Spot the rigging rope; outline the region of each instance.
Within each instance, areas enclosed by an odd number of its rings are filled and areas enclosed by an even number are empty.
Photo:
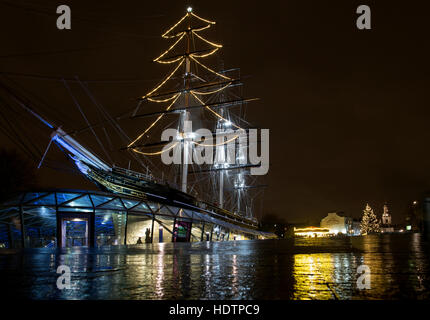
[[[213,54],[220,49],[218,48],[216,48],[212,50],[207,53],[201,54],[199,54],[195,53],[189,55],[197,58],[203,58],[209,56]]]
[[[6,116],[3,112],[0,107],[0,116],[6,124],[6,126],[0,126],[0,129],[6,136],[17,144],[20,149],[36,162],[40,160],[41,152],[30,138],[28,138],[29,142],[30,143],[26,143],[22,137],[20,136],[19,131],[15,130],[15,126],[12,125],[10,121],[10,117]],[[3,104],[13,110],[2,98],[0,102],[3,102]],[[6,127],[7,126],[9,130],[5,130]],[[30,146],[34,147],[33,151]]]
[[[152,102],[161,103],[170,101],[176,98],[177,96],[177,94],[173,94],[171,97],[164,99],[155,99],[148,97],[147,100]],[[180,94],[179,92],[178,94]]]
[[[233,79],[219,73],[206,66],[200,62],[195,58],[191,55],[189,57],[198,64],[210,72],[217,75],[218,76],[223,78],[227,80],[233,80]]]
[[[182,57],[182,60],[176,67],[167,77],[164,81],[163,81],[156,87],[144,96],[141,97],[144,98],[145,98],[149,96],[160,88],[173,76],[183,63],[184,63],[185,59],[186,58]]]
[[[73,94],[69,86],[65,80],[63,80],[64,85],[66,88],[74,103],[80,112],[81,114],[88,126],[90,126],[90,124],[85,114],[82,109],[77,100]],[[94,128],[91,127],[90,129],[96,139],[96,140],[109,160],[111,164],[114,163],[108,152],[106,150],[96,133],[94,129]]]
[[[213,46],[217,48],[222,48],[222,45],[218,44],[217,44],[206,39],[201,36],[196,32],[195,31],[194,29],[192,32],[192,33],[200,39],[208,44]]]
[[[124,131],[119,124],[115,120],[95,98],[93,94],[92,94],[87,86],[78,79],[79,83],[84,90],[98,109],[102,112],[108,121],[117,132],[120,138],[126,143],[128,143],[131,139]],[[144,168],[147,170],[149,170],[148,166],[138,157],[135,153],[128,150],[130,155]],[[153,166],[156,167],[149,159],[145,159]]]
[[[192,92],[191,93],[201,104],[205,106],[205,108],[213,113],[218,117],[223,120],[227,122],[228,120],[223,117],[219,114],[213,110],[208,106],[199,98]],[[239,129],[243,130],[244,129],[240,127],[233,123],[231,123],[233,126]]]
[[[133,151],[141,154],[150,156],[155,155],[159,155],[168,151],[175,147],[179,142],[177,142],[175,143],[168,148],[157,152],[147,153],[140,151],[136,149],[132,148]]]
[[[163,113],[141,134],[133,141],[128,145],[128,147],[132,146],[132,145],[148,132],[165,114]],[[178,99],[181,94],[182,93],[177,93],[179,94],[176,94],[175,98],[172,102],[165,110],[166,111],[168,111],[174,104]]]
[[[159,60],[169,52],[183,39],[186,34],[186,32],[182,32],[182,34],[176,42],[175,41],[171,47],[170,47],[163,53],[158,57],[153,60],[155,62],[160,62]]]
[[[216,24],[216,22],[215,21],[211,21],[200,17],[200,16],[197,15],[192,12],[190,12],[191,15],[198,19],[200,19],[200,20],[209,24]]]
[[[167,36],[168,32],[169,33],[176,27],[187,17],[188,17],[188,13],[184,15],[178,22],[165,32],[162,36],[164,38],[173,38],[177,36],[179,35],[170,36]]]
[[[239,135],[237,135],[232,138],[223,142],[215,144],[204,144],[193,141],[190,141],[193,143],[199,146],[208,147],[214,147],[228,144],[229,142],[233,141],[239,137]]]
[[[208,95],[216,93],[221,91],[225,89],[229,86],[230,86],[232,82],[229,82],[228,84],[220,88],[216,89],[213,91],[206,91],[202,92],[202,91],[191,90],[191,92],[196,94],[203,95]]]

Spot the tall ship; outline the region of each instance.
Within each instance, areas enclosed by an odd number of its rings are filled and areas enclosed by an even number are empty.
[[[240,69],[224,69],[222,61],[218,54],[223,46],[207,38],[206,34],[216,23],[196,15],[191,8],[187,8],[185,15],[161,35],[168,41],[167,49],[152,61],[168,69],[166,75],[142,96],[138,97],[135,108],[113,118],[92,96],[87,86],[81,83],[82,89],[87,93],[103,116],[101,121],[92,124],[86,116],[86,112],[65,80],[64,84],[87,124],[85,131],[92,134],[104,157],[98,155],[80,142],[76,132],[67,132],[64,126],[59,126],[36,110],[31,102],[2,82],[1,87],[22,107],[51,129],[51,139],[39,163],[42,167],[53,141],[68,156],[83,175],[103,191],[197,211],[253,231],[258,228],[256,205],[265,185],[258,183],[258,177],[250,175],[250,170],[258,165],[251,164],[247,156],[250,146],[249,131],[256,128],[245,119],[247,104],[256,99],[243,99]],[[109,135],[105,127],[108,123],[122,138],[124,144],[115,148],[129,159],[127,163],[119,165],[102,141],[101,131],[110,144]],[[133,133],[126,133],[124,120]]]

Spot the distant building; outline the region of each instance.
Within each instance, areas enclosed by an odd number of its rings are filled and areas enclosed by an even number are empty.
[[[347,234],[348,228],[349,230],[348,223],[349,222],[346,217],[340,216],[335,212],[328,213],[326,217],[321,220],[320,225],[321,228],[326,228],[330,230],[330,233],[336,234],[340,233]]]
[[[347,234],[353,236],[359,236],[361,233],[361,224],[360,220],[348,217],[347,218]]]
[[[392,224],[391,216],[389,212],[388,205],[386,204],[384,204],[382,217],[381,224],[381,232],[383,233],[390,232],[394,232],[394,228]]]
[[[344,216],[340,215],[344,212],[333,212],[328,214],[326,217],[322,219],[320,223],[320,227],[329,229],[329,233],[333,235],[337,235],[339,233],[352,236],[356,236],[361,234],[360,229],[360,222],[359,220]]]

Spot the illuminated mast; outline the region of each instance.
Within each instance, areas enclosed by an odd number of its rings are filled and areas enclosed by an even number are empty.
[[[176,147],[180,147],[181,153],[180,175],[175,174],[172,180],[180,177],[180,190],[188,194],[190,179],[190,167],[193,149],[198,146],[213,148],[216,153],[225,153],[230,148],[228,144],[237,140],[240,136],[247,135],[246,131],[231,119],[227,108],[241,106],[245,103],[254,99],[243,100],[240,95],[232,93],[232,99],[228,99],[226,89],[241,86],[240,79],[231,76],[234,69],[227,71],[217,72],[203,63],[206,57],[213,56],[223,45],[211,41],[202,36],[201,32],[213,26],[215,22],[203,18],[195,14],[190,6],[185,15],[170,28],[162,34],[163,38],[173,41],[169,48],[156,58],[154,62],[173,65],[173,69],[157,86],[139,99],[143,103],[158,103],[164,106],[164,110],[157,112],[149,112],[145,114],[137,114],[137,109],[131,118],[148,117],[155,117],[152,123],[126,147],[132,151],[147,156],[155,156],[167,152]],[[236,203],[233,199],[233,193],[227,195],[223,192],[232,187],[239,193],[237,186],[233,186],[227,174],[222,171],[231,170],[240,170],[250,166],[241,161],[239,166],[227,165],[225,160],[207,169],[192,170],[193,174],[199,173],[212,174],[212,177],[218,180],[218,197],[220,207],[231,206],[236,208]],[[208,119],[216,118],[216,125],[211,124],[209,129],[231,129],[232,133],[226,134],[227,139],[220,141],[203,139],[195,142],[191,128],[187,128],[196,114],[203,111],[209,115]],[[169,147],[156,150],[152,149],[167,144],[162,142],[149,142],[149,131],[156,126],[160,128],[165,127],[158,122],[167,114],[178,114],[177,122],[178,136],[169,142]],[[244,152],[243,147],[239,140],[239,156]],[[244,188],[245,179],[241,178],[240,188]],[[210,185],[200,185],[201,189],[207,189]],[[205,196],[210,194],[205,190],[200,190]],[[194,130],[199,126],[193,124]],[[206,117],[196,117],[201,120]],[[179,77],[181,82],[176,82]],[[213,175],[214,171],[220,171]],[[211,202],[215,197],[211,196]],[[241,210],[238,204],[237,209]]]
[[[186,131],[187,131],[185,127],[186,121],[189,121],[189,112],[187,109],[189,106],[189,100],[190,92],[189,94],[190,84],[190,61],[189,57],[190,53],[190,42],[191,24],[190,19],[191,15],[187,14],[188,19],[188,24],[186,32],[186,36],[187,40],[185,56],[185,73],[184,78],[185,110],[182,112],[181,117],[180,129],[179,132],[182,132],[182,147],[183,153],[182,170],[181,191],[186,193],[187,191],[188,163],[189,157],[193,155],[189,153],[190,144],[188,141],[189,137],[184,136]],[[188,7],[186,12],[191,13],[192,12],[192,8]]]

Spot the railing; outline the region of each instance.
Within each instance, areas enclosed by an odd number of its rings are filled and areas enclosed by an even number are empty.
[[[214,203],[210,201],[206,201],[198,198],[198,195],[193,196],[188,193],[184,193],[194,198],[193,203],[198,207],[205,210],[210,210],[217,214],[227,217],[235,219],[237,221],[248,222],[256,224],[257,222],[255,218],[248,218],[245,212],[233,212],[219,207]],[[115,172],[125,176],[132,177],[142,180],[147,181],[151,181],[160,184],[166,184],[171,188],[176,186],[172,183],[159,183],[162,181],[158,181],[151,175],[144,174],[123,168],[119,167],[113,167],[113,172]],[[105,174],[105,179],[113,183],[118,183],[123,185],[134,189],[136,185],[127,181],[126,179],[122,179],[119,181],[113,176],[108,175],[110,174]],[[176,191],[179,191],[178,187]]]
[[[119,167],[113,167],[113,171],[126,175],[135,177],[136,178],[145,180],[150,181],[154,180],[154,177],[150,175],[144,174],[138,172],[123,168]]]

